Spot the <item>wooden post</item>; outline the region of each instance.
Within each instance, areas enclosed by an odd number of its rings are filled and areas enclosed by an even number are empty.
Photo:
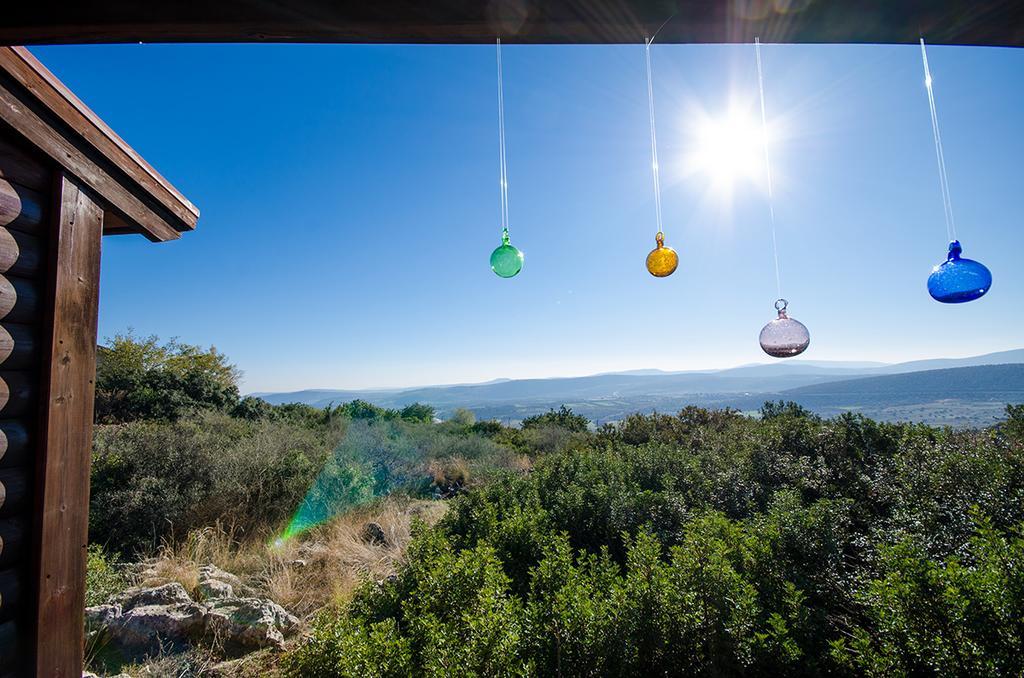
[[[103,209],[68,175],[60,172],[56,180],[45,307],[48,311],[43,329],[44,365],[41,384],[40,442],[36,469],[36,515],[34,553],[35,605],[34,674],[40,678],[80,678],[83,662],[84,586],[86,559],[99,282]]]

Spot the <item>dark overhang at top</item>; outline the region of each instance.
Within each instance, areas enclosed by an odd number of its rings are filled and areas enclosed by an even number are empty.
[[[673,16],[657,38],[660,43],[714,43],[751,42],[756,35],[766,42],[811,43],[911,43],[923,36],[931,43],[1001,46],[1024,46],[1024,2],[999,0],[627,0],[9,0],[0,14],[0,44],[139,42],[328,42],[351,43],[486,43],[498,36],[510,43],[638,43]]]

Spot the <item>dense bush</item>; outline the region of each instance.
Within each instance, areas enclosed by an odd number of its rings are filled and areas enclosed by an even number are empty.
[[[90,544],[87,551],[85,605],[92,606],[106,603],[111,596],[124,590],[128,583],[128,578],[116,556],[108,555],[99,544]]]
[[[280,521],[295,509],[331,451],[329,440],[309,429],[283,422],[249,422],[213,412],[169,422],[136,422],[96,427],[94,442],[90,512],[90,539],[107,547],[130,555],[154,549],[165,538],[220,522],[245,530]]]
[[[156,337],[139,338],[130,333],[116,336],[98,350],[95,404],[95,420],[100,423],[114,423],[141,420],[174,420],[186,414],[202,410],[229,410],[237,406],[239,399],[237,384],[240,372],[212,346],[209,350],[172,340],[161,344]]]
[[[1012,420],[993,431],[955,431],[908,424],[880,424],[851,414],[826,421],[787,404],[767,405],[759,419],[689,407],[676,416],[638,415],[593,434],[562,429],[566,443],[552,453],[530,447],[534,470],[486,484],[454,500],[442,523],[417,535],[406,566],[393,581],[366,583],[345,612],[323,614],[310,640],[289,655],[287,668],[295,675],[720,675],[1019,675],[1024,669],[1024,442]],[[533,428],[509,435],[511,443],[529,448]]]
[[[372,498],[398,491],[427,496],[453,494],[485,481],[501,470],[524,466],[519,454],[466,426],[433,423],[429,408],[408,408],[400,414],[357,401],[323,410],[299,405],[245,407],[245,412],[206,410],[173,418],[99,425],[95,427],[90,512],[90,540],[131,558],[153,552],[162,542],[220,522],[241,537],[279,529],[289,516],[296,516],[292,530],[318,523]]]

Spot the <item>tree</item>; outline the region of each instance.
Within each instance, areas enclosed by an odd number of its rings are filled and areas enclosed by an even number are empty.
[[[1006,419],[1001,425],[1001,429],[1006,435],[1015,440],[1024,442],[1024,404],[1016,405],[1008,404],[1006,407]]]
[[[564,405],[557,410],[552,409],[545,413],[525,418],[522,422],[522,429],[532,429],[552,426],[564,429],[570,432],[584,432],[588,430],[590,422],[587,418],[581,415],[574,414],[572,410]]]
[[[760,409],[761,418],[767,420],[785,416],[789,416],[803,418],[817,418],[812,412],[795,402],[779,400],[780,401],[766,401]]]
[[[403,420],[417,422],[424,422],[429,423],[433,421],[435,414],[435,409],[429,405],[416,402],[404,407],[400,412],[400,416]]]
[[[238,404],[239,396],[237,385],[241,372],[215,347],[204,349],[172,339],[162,344],[156,336],[140,338],[130,332],[113,336],[106,346],[98,346],[97,363],[95,419],[100,423],[120,423],[143,419],[174,420],[188,412],[205,409],[228,410]]]
[[[256,421],[269,418],[275,416],[275,407],[263,399],[255,396],[246,396],[240,400],[236,406],[231,411],[231,415],[235,417]]]
[[[464,408],[456,408],[451,414],[450,421],[461,426],[471,426],[475,424],[476,420],[475,413],[471,410]]]

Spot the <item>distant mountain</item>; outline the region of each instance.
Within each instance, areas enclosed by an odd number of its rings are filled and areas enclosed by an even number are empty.
[[[960,367],[990,365],[1001,365],[1017,363],[1024,363],[1024,349],[1016,349],[966,358],[921,360],[888,365],[877,369],[874,373],[883,374],[889,374]]]
[[[932,398],[988,395],[992,394],[1019,397],[1024,396],[1024,364],[979,365],[980,366],[930,370],[831,382],[792,389],[784,392],[787,397],[806,399],[811,398],[861,398],[895,397],[916,399],[920,397]]]
[[[674,411],[688,404],[756,410],[765,399],[791,399],[825,415],[843,411],[863,411],[879,418],[916,418],[915,409],[937,401],[968,401],[976,404],[967,409],[972,424],[991,416],[996,402],[1021,402],[1024,389],[1024,349],[964,358],[915,361],[897,364],[833,361],[788,361],[715,370],[672,372],[649,369],[566,378],[499,380],[476,384],[459,384],[399,389],[351,390],[313,389],[288,393],[258,394],[271,403],[301,402],[319,407],[362,399],[384,407],[399,408],[417,401],[433,405],[443,417],[459,406],[473,409],[480,418],[495,418],[513,422],[564,404],[598,422],[616,420],[636,411]],[[955,408],[945,405],[940,412],[929,410],[923,420],[957,424]],[[957,373],[957,369],[978,370]]]
[[[781,399],[792,400],[823,416],[833,416],[843,412],[856,412],[882,421],[913,421],[949,425],[989,425],[1002,418],[1006,403],[1024,403],[1024,364],[998,364],[930,370],[831,382],[792,389],[779,394]],[[753,400],[748,399],[746,406],[757,406]]]

